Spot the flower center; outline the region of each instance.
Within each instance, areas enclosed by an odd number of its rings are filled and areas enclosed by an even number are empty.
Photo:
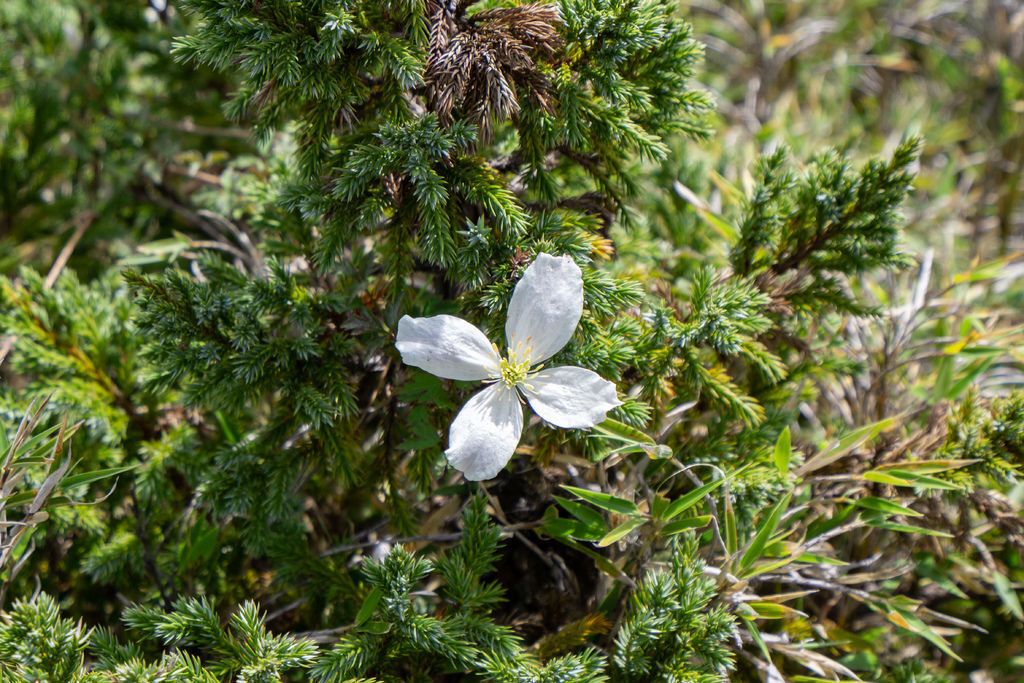
[[[514,355],[512,359],[502,359],[500,366],[501,381],[505,383],[507,387],[512,388],[525,381],[529,373],[530,364],[529,360],[519,363],[514,363]]]

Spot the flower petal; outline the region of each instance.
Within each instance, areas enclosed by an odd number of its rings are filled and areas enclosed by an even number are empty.
[[[523,426],[523,415],[518,396],[515,391],[498,382],[475,394],[463,407],[451,425],[449,436],[449,447],[445,453],[451,466],[463,472],[467,480],[484,480],[494,478],[510,460],[520,439]]]
[[[587,428],[592,427],[605,419],[607,411],[622,404],[617,398],[615,385],[589,370],[573,366],[550,368],[530,377],[520,387],[535,412],[544,420],[559,427],[568,428]]]
[[[406,364],[421,368],[439,377],[458,380],[481,380],[499,373],[500,360],[491,343],[481,331],[467,321],[447,314],[424,318],[414,318],[404,315],[399,322],[396,340],[396,346]]]
[[[581,270],[569,256],[556,257],[541,252],[527,269],[515,288],[509,305],[506,331],[510,352],[520,361],[528,359],[533,365],[552,356],[566,344],[572,336],[581,316],[583,307],[583,286]]]

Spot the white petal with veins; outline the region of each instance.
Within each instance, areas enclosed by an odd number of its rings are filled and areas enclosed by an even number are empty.
[[[568,428],[587,428],[592,427],[605,419],[607,411],[621,404],[617,397],[615,385],[589,370],[573,366],[567,366],[548,369],[528,378],[520,387],[535,412],[544,420],[559,427]]]
[[[414,318],[404,315],[399,322],[396,340],[396,346],[406,364],[421,368],[439,377],[458,380],[483,380],[499,372],[500,360],[491,343],[481,331],[467,321],[448,315],[440,315],[427,318]]]
[[[572,336],[582,314],[583,306],[583,291],[582,272],[570,256],[555,257],[541,252],[527,269],[515,288],[509,305],[506,329],[510,352],[523,361],[526,357],[525,350],[531,348],[528,358],[531,364],[537,364],[550,357],[566,345]]]
[[[522,406],[515,391],[498,382],[472,396],[456,417],[451,426],[449,436],[449,447],[445,454],[452,466],[463,472],[467,480],[484,480],[493,478],[502,470],[511,458],[519,442],[523,426]]]

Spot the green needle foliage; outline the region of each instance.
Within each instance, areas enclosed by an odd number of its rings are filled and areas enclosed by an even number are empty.
[[[733,658],[726,645],[734,630],[733,617],[720,607],[708,608],[716,590],[713,581],[702,574],[703,563],[696,558],[697,546],[691,539],[681,546],[673,546],[669,570],[655,571],[645,577],[632,596],[631,607],[624,620],[616,640],[616,651],[613,657],[614,680],[629,681],[673,680],[709,683],[722,680],[725,672],[732,668]]]
[[[281,680],[282,673],[291,669],[307,667],[313,660],[317,648],[309,641],[268,634],[263,624],[263,617],[253,603],[245,603],[231,617],[227,626],[223,626],[209,603],[200,599],[181,599],[174,603],[172,612],[166,613],[159,609],[138,607],[127,610],[123,616],[127,625],[161,641],[166,645],[192,646],[206,653],[208,663],[204,666],[219,680],[226,676],[236,676],[240,681],[265,682]],[[116,648],[108,639],[101,637],[100,641],[109,658]]]
[[[908,265],[908,258],[900,251],[899,238],[900,217],[896,209],[906,197],[912,177],[908,169],[920,152],[920,140],[902,142],[888,161],[874,160],[855,173],[847,160],[833,152],[811,159],[809,171],[799,179],[786,169],[786,153],[782,149],[762,159],[757,169],[759,184],[740,225],[740,237],[731,254],[731,263],[737,273],[767,280],[782,279],[776,286],[784,290],[787,302],[799,310],[818,313],[827,305],[851,312],[867,312],[846,293],[836,275],[852,275],[882,268],[895,268]]]
[[[106,680],[106,676],[99,672],[83,673],[84,651],[89,639],[89,629],[77,622],[61,617],[57,602],[49,596],[43,595],[33,602],[18,601],[0,626],[0,674],[4,681],[45,680],[63,683],[94,682]]]

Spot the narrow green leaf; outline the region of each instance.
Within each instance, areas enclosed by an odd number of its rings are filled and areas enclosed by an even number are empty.
[[[577,527],[578,522],[569,519],[561,518],[556,516],[548,518],[545,516],[540,528],[543,532],[559,540],[572,538],[573,534]]]
[[[822,564],[834,566],[844,566],[849,563],[837,559],[812,553],[805,553],[796,558],[795,562],[807,564]]]
[[[229,444],[234,445],[238,443],[238,438],[223,412],[218,410],[214,412],[214,414],[225,437]]]
[[[996,360],[996,356],[990,356],[973,362],[968,365],[960,379],[955,382],[949,390],[946,398],[952,400],[960,397],[975,380],[979,376],[987,370]]]
[[[887,473],[879,470],[871,470],[863,473],[862,478],[869,481],[895,486],[912,486],[911,480],[906,478]]]
[[[607,419],[592,428],[591,434],[595,436],[599,436],[631,444],[635,444],[654,445],[654,441],[650,436],[639,430],[630,426],[612,419]]]
[[[903,470],[913,472],[917,474],[933,474],[962,468],[983,461],[979,458],[972,459],[945,459],[910,461],[906,461],[882,465],[875,469],[879,471],[894,470]]]
[[[20,492],[3,499],[0,499],[0,502],[5,506],[18,506],[28,504],[35,498],[37,491],[34,489],[26,491]]]
[[[1020,621],[1024,621],[1024,610],[1016,593],[1006,576],[998,572],[994,572],[992,577],[993,585],[997,594],[1003,603],[1014,616]]]
[[[553,496],[555,501],[568,512],[586,525],[602,528],[606,527],[605,520],[603,516],[598,512],[589,507],[573,501],[557,496]]]
[[[936,403],[947,398],[950,394],[950,390],[953,384],[954,358],[949,356],[943,356],[936,360],[936,376],[934,386],[932,392],[932,402]]]
[[[57,424],[35,434],[16,447],[16,458],[26,453],[33,452],[41,447],[52,436],[60,430],[63,425]],[[69,438],[73,431],[69,430],[65,433],[65,438]]]
[[[782,516],[792,497],[792,493],[788,493],[778,501],[759,527],[754,537],[748,545],[740,560],[740,569],[746,569],[758,559],[777,527]]]
[[[717,488],[727,480],[725,479],[719,479],[702,486],[684,495],[670,503],[664,514],[663,519],[667,521],[672,519],[692,507],[706,496]]]
[[[652,499],[651,512],[652,518],[660,520],[664,519],[664,515],[671,501],[660,495],[654,495]]]
[[[921,553],[915,556],[919,559],[914,571],[923,577],[929,579],[949,593],[963,599],[968,599],[968,595],[961,590],[946,574],[938,565],[935,557],[930,553]]]
[[[986,262],[973,267],[954,276],[953,280],[954,284],[960,284],[966,282],[975,282],[997,278],[1002,272],[1009,262],[1009,257],[1000,257],[990,261]]]
[[[789,556],[784,558],[775,560],[776,561],[756,565],[741,573],[742,578],[747,579],[771,572],[795,562],[797,558]]]
[[[866,509],[893,515],[897,514],[914,517],[920,517],[924,514],[885,499],[877,497],[865,497],[855,501],[855,505]]]
[[[798,469],[796,474],[801,477],[811,472],[825,467],[876,436],[890,427],[894,422],[894,418],[886,418],[886,419],[861,427],[839,438],[834,444],[823,450],[807,461]]]
[[[627,520],[610,531],[597,542],[598,547],[605,547],[614,543],[621,539],[634,530],[646,523],[648,519],[641,517],[636,517]]]
[[[746,603],[757,615],[758,618],[765,619],[778,619],[797,616],[804,616],[801,612],[783,604],[761,601],[752,601]]]
[[[722,237],[731,242],[737,238],[740,232],[721,216],[711,211],[699,211],[699,216],[710,226],[718,230]]]
[[[104,479],[135,469],[138,465],[136,464],[126,466],[86,472],[70,476],[63,479],[60,484],[61,488],[67,489],[77,486],[88,484]]]
[[[367,596],[364,600],[355,618],[355,624],[357,627],[367,622],[374,612],[383,595],[383,593],[380,587],[375,587]]]
[[[711,522],[711,515],[702,515],[671,522],[663,526],[660,532],[663,536],[670,536],[693,529],[702,528]]]
[[[726,243],[730,243],[736,240],[740,232],[721,216],[712,211],[710,205],[696,193],[677,179],[673,184],[674,190],[679,197],[693,206],[700,218],[712,228],[717,231]]]
[[[914,473],[908,473],[914,476],[915,485],[921,488],[930,489],[953,490],[962,490],[962,487],[954,483],[934,477],[926,475],[922,475]]]
[[[575,527],[576,521],[559,517],[557,509],[553,506],[549,506],[545,511],[541,519],[541,529],[546,533],[557,538],[568,538]]]
[[[186,565],[190,565],[196,561],[203,560],[211,556],[215,548],[219,530],[215,527],[210,527],[203,529],[199,527],[194,527],[194,531],[190,534],[189,543],[185,548],[184,559]]]
[[[584,489],[565,485],[561,485],[564,489],[584,500],[600,508],[621,514],[634,515],[642,514],[633,502],[601,492],[596,492]]]
[[[952,534],[936,530],[910,525],[901,524],[882,520],[876,521],[868,521],[867,524],[872,527],[879,528],[912,534],[918,534],[946,538],[953,538]]]
[[[17,468],[22,468],[30,466],[38,466],[45,465],[51,462],[48,458],[38,457],[24,457],[17,460],[14,464]]]
[[[560,518],[554,506],[550,506],[543,515],[541,530],[554,538],[561,540],[573,539],[595,541],[601,538],[606,532],[606,528],[603,522],[596,526],[591,526],[574,519]]]
[[[895,610],[887,612],[890,621],[917,634],[926,639],[952,658],[959,662],[964,661],[952,649],[947,641],[911,612],[897,607]]]
[[[893,424],[894,420],[891,417],[883,420],[864,426],[840,438],[836,445],[836,450],[840,451],[844,453],[864,443],[873,438]]]
[[[782,431],[777,440],[774,451],[774,462],[781,475],[785,476],[787,474],[791,457],[791,433],[788,425]]]
[[[585,546],[570,539],[563,539],[559,538],[558,540],[565,545],[578,551],[592,559],[597,567],[610,576],[614,578],[622,576],[622,572],[612,563],[605,557],[590,548]]]
[[[386,633],[390,630],[390,624],[382,621],[372,621],[364,624],[356,629],[357,631],[376,635],[382,635]]]
[[[747,628],[749,633],[754,641],[758,646],[766,660],[770,663],[772,661],[769,650],[752,618],[741,616]]]
[[[573,525],[570,530],[570,537],[575,540],[579,540],[591,542],[595,542],[602,538],[606,533],[606,528],[591,527],[575,520],[569,520]]]
[[[671,458],[672,452],[671,448],[662,444],[658,444],[648,435],[641,431],[623,423],[610,419],[606,420],[592,428],[591,435],[620,442],[624,445],[610,451],[608,455],[620,453],[643,452],[655,459]]]
[[[933,477],[904,470],[895,469],[887,470],[876,469],[867,471],[862,474],[864,480],[897,486],[925,488],[924,489],[957,490],[961,488],[955,484]]]
[[[736,515],[732,503],[731,496],[727,490],[724,499],[724,540],[726,547],[728,553],[732,556],[737,552],[738,546],[738,536]]]

